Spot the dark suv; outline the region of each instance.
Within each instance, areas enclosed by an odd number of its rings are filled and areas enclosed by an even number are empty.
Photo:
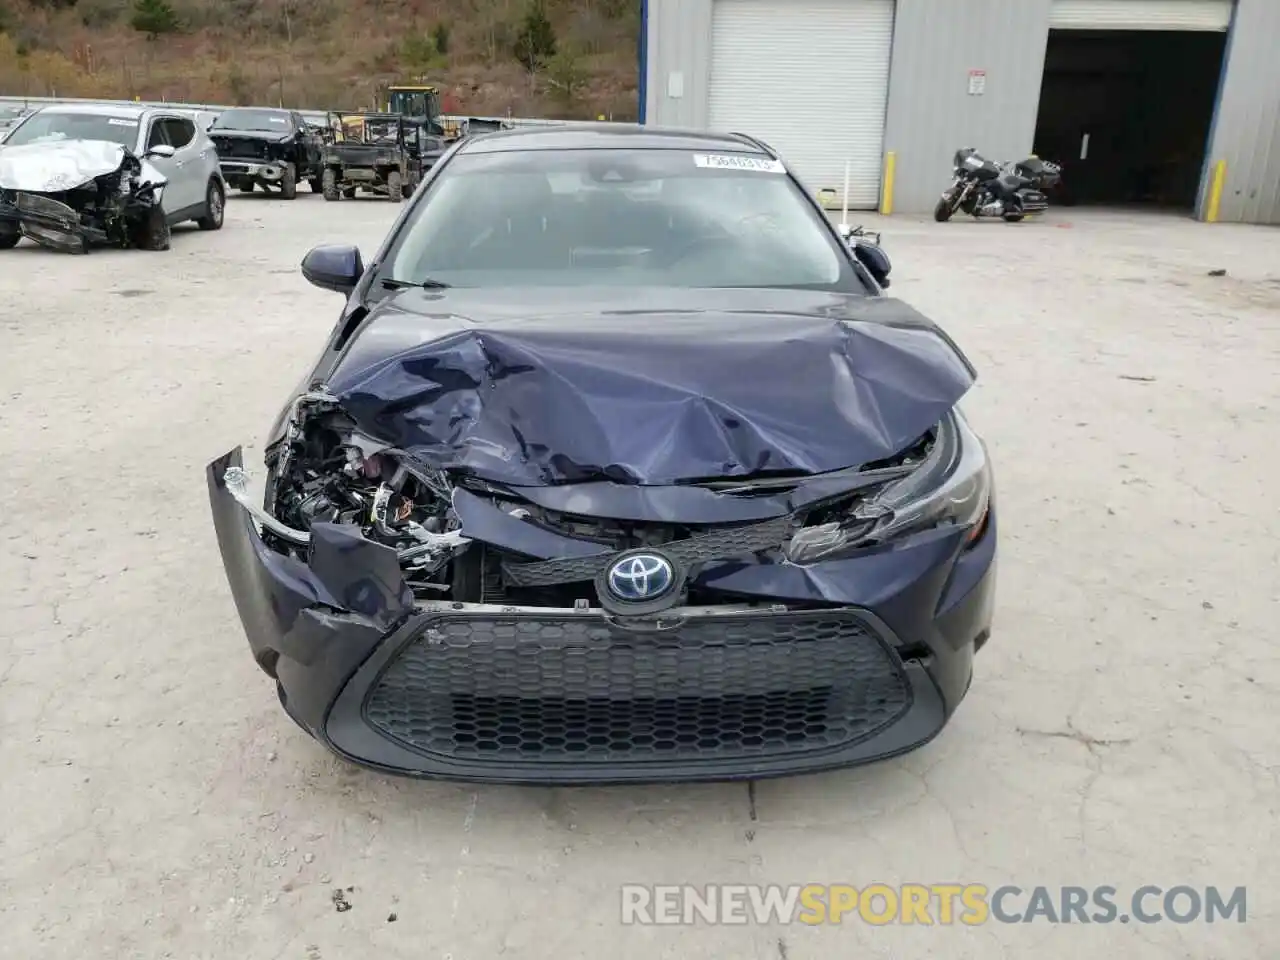
[[[217,148],[222,174],[228,184],[248,194],[260,185],[265,191],[275,190],[285,199],[294,199],[298,181],[307,181],[313,192],[320,192],[322,138],[296,111],[280,109],[248,108],[232,108],[221,113],[209,128],[209,135]]]

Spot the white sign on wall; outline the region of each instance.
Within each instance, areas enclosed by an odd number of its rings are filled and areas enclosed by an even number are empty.
[[[984,94],[986,81],[986,71],[982,69],[974,69],[969,71],[968,76],[968,94],[972,96],[979,96]]]

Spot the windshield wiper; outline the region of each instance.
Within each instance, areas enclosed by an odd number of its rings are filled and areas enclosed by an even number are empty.
[[[407,281],[389,278],[382,278],[381,283],[385,289],[407,289],[411,288],[432,289],[449,289],[452,285],[448,283],[430,278],[420,281]]]

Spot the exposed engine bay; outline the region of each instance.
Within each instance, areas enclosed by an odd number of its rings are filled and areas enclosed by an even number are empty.
[[[160,172],[119,144],[94,141],[50,141],[6,148],[0,156],[0,246],[13,246],[22,235],[43,246],[69,253],[86,253],[91,245],[167,249],[168,235],[160,203],[166,180]]]
[[[224,478],[228,491],[260,524],[264,541],[276,551],[306,562],[314,523],[355,527],[363,538],[394,551],[406,585],[418,600],[567,607],[601,602],[595,576],[607,558],[642,547],[660,548],[686,563],[685,573],[694,573],[699,563],[746,558],[753,554],[774,554],[780,562],[804,564],[874,543],[896,532],[892,494],[942,453],[938,429],[929,431],[895,457],[822,478],[793,475],[709,480],[694,486],[743,501],[783,497],[793,507],[779,516],[725,523],[685,524],[588,517],[545,508],[521,497],[518,490],[451,470],[443,470],[364,434],[333,395],[317,390],[301,395],[287,412],[283,437],[266,451],[267,487],[261,506],[250,491],[248,474],[240,467],[229,467]],[[527,542],[518,532],[497,544],[466,529],[463,502],[477,503],[528,534]],[[688,603],[723,604],[727,598],[689,587]]]

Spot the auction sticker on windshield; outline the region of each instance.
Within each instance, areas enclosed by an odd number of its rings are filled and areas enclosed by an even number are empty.
[[[768,173],[785,174],[786,170],[783,164],[778,160],[739,155],[714,155],[694,154],[695,165],[701,168],[739,170]]]
[[[107,122],[110,125],[115,125],[133,127],[138,126],[138,122],[135,120],[116,118],[108,118]]]

